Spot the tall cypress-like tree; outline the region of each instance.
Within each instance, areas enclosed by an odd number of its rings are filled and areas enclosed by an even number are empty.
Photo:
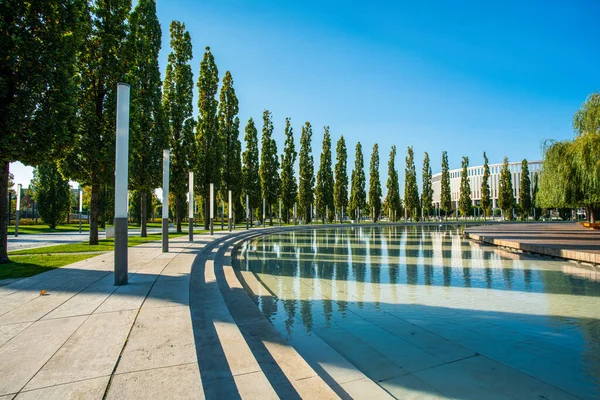
[[[391,221],[396,222],[398,217],[401,216],[402,210],[402,203],[399,190],[399,180],[398,173],[395,167],[396,146],[392,146],[388,163],[388,178],[386,186],[387,188],[387,194],[385,202],[387,208],[386,212],[390,213],[389,218]]]
[[[128,67],[131,86],[130,150],[129,175],[131,189],[138,191],[140,196],[141,236],[146,238],[147,234],[146,224],[148,212],[147,207],[147,201],[152,191],[160,185],[162,174],[162,150],[168,146],[169,133],[162,105],[161,80],[158,62],[158,58],[161,47],[161,31],[160,24],[156,15],[156,5],[155,0],[140,0],[131,14],[129,23],[130,31],[128,39],[131,57]]]
[[[332,167],[331,140],[329,132],[329,126],[324,126],[324,136],[320,161],[319,169],[317,174],[315,191],[316,203],[318,212],[322,217],[323,224],[326,221],[330,222],[334,211],[334,203],[333,199],[334,183]],[[329,212],[329,215],[325,216],[327,208]]]
[[[70,190],[69,180],[63,177],[54,162],[44,162],[34,169],[33,178],[30,187],[34,193],[34,198],[38,204],[38,210],[43,222],[49,225],[50,229],[55,229],[57,224],[64,221],[70,211],[71,189]]]
[[[534,219],[537,220],[541,215],[541,208],[538,207],[537,198],[539,190],[539,176],[538,172],[534,172],[533,184],[532,197],[532,205],[534,208]]]
[[[447,152],[443,150],[442,157],[442,165],[441,188],[441,197],[440,199],[441,207],[445,212],[445,218],[447,219],[448,214],[452,211],[452,204],[451,195],[450,180],[448,158]]]
[[[293,209],[293,207],[298,195],[298,186],[295,177],[294,170],[297,154],[295,147],[293,135],[293,130],[290,122],[290,118],[286,118],[285,133],[286,138],[284,146],[284,151],[281,157],[281,198],[284,208],[283,212],[286,223],[289,222],[290,213]]]
[[[86,26],[85,2],[81,0],[32,0],[28,1],[3,1],[0,6],[0,117],[0,264],[9,262],[7,247],[9,168],[11,162],[20,161],[28,165],[37,165],[44,161],[61,159],[71,148],[76,127],[77,97],[77,82],[76,78],[77,60]]]
[[[306,122],[302,129],[300,142],[299,167],[299,179],[298,202],[300,211],[304,216],[305,223],[310,223],[312,219],[312,215],[310,213],[311,204],[313,204],[314,198],[314,185],[315,181],[314,172],[314,160],[313,160],[311,143],[312,137],[312,128],[310,122]]]
[[[532,204],[531,189],[531,184],[528,163],[525,158],[522,162],[522,166],[520,184],[520,203],[521,219],[527,219],[531,211]]]
[[[334,189],[334,204],[340,216],[340,223],[342,216],[342,209],[347,213],[348,201],[348,186],[347,163],[347,150],[344,138],[342,135],[337,143],[336,148],[335,178]]]
[[[379,177],[379,157],[378,144],[375,144],[373,148],[370,163],[370,171],[369,194],[368,194],[371,211],[374,223],[378,221],[381,211],[381,200],[382,192],[381,185]]]
[[[512,220],[512,208],[515,202],[511,176],[511,174],[508,165],[508,159],[506,156],[504,160],[500,175],[499,183],[498,196],[498,203],[499,207],[503,212],[505,219]]]
[[[250,220],[251,225],[255,209],[260,206],[261,196],[261,182],[259,172],[259,156],[257,131],[253,119],[250,117],[245,129],[245,138],[246,148],[243,154],[243,165],[242,169],[244,204],[246,194],[248,197]]]
[[[488,163],[488,159],[485,152],[483,154],[484,161],[484,165],[483,167],[484,171],[481,184],[481,194],[480,205],[483,211],[484,217],[484,221],[487,215],[491,215],[491,205],[490,188],[489,183],[490,171]]]
[[[428,217],[430,216],[430,211],[432,207],[433,198],[432,177],[432,172],[430,164],[430,160],[429,155],[425,151],[422,172],[422,185],[421,204]]]
[[[354,168],[351,175],[351,190],[348,208],[349,213],[354,219],[358,216],[357,212],[364,209],[366,205],[366,198],[365,187],[366,181],[364,169],[364,163],[361,143],[358,141],[355,151],[355,161]]]
[[[241,192],[241,180],[242,176],[241,171],[240,154],[241,144],[239,140],[239,127],[240,123],[237,115],[239,111],[238,101],[233,86],[233,79],[230,72],[226,71],[221,87],[218,116],[218,123],[219,141],[221,145],[222,154],[220,175],[222,180],[220,187],[220,192],[222,200],[228,203],[228,191],[232,190],[232,208],[235,209],[238,203]]]
[[[182,232],[181,223],[183,218],[186,201],[186,194],[188,190],[188,172],[195,167],[195,142],[194,131],[196,123],[193,117],[193,76],[190,63],[192,56],[192,47],[191,38],[183,23],[174,20],[170,26],[170,45],[172,50],[168,57],[163,90],[163,106],[169,126],[171,154],[170,169],[170,189],[175,201],[175,220],[177,232]]]
[[[69,177],[77,181],[84,186],[91,186],[89,245],[98,244],[98,219],[101,202],[100,196],[101,187],[114,186],[116,114],[116,98],[117,84],[125,77],[130,56],[127,44],[127,26],[126,22],[130,12],[131,0],[117,0],[112,2],[101,1],[92,3],[89,7],[91,14],[89,18],[84,42],[78,65],[80,81],[78,112],[78,128],[73,149],[62,168],[67,170]]]
[[[464,156],[462,159],[462,167],[460,189],[459,203],[459,207],[460,211],[464,218],[468,215],[472,205],[470,183],[468,175],[468,170],[469,162],[468,157]]]
[[[263,113],[263,125],[261,143],[260,165],[259,172],[260,176],[262,197],[265,199],[268,209],[270,224],[272,227],[273,223],[272,205],[277,201],[280,192],[279,167],[279,162],[277,152],[277,146],[275,141],[272,137],[273,131],[273,125],[270,111],[266,110]]]
[[[200,75],[197,84],[199,96],[198,103],[199,115],[196,127],[196,147],[195,182],[204,206],[204,229],[209,229],[210,219],[210,186],[212,182],[217,189],[221,188],[220,173],[223,147],[219,137],[218,122],[218,102],[215,97],[217,93],[219,80],[217,67],[209,47],[207,47],[200,67]]]
[[[418,219],[419,197],[415,166],[414,161],[414,153],[411,145],[408,148],[408,153],[406,158],[405,181],[404,201],[406,210],[411,220]]]

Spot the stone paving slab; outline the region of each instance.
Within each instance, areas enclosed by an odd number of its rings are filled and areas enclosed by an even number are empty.
[[[467,228],[464,232],[466,238],[498,246],[550,256],[590,263],[600,266],[600,231],[585,228],[579,224],[571,223],[517,223],[513,224],[485,225]]]

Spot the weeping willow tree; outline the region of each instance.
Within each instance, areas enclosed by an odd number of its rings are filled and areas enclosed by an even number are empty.
[[[573,125],[577,135],[573,140],[559,141],[545,141],[544,146],[544,157],[539,186],[539,192],[536,198],[537,206],[547,208],[567,208],[584,207],[587,211],[588,220],[593,223],[596,221],[596,214],[600,204],[600,93],[593,93],[586,101],[581,108],[575,115]]]

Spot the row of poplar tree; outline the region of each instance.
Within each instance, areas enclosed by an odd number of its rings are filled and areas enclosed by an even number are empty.
[[[408,217],[418,218],[422,204],[428,213],[431,203],[431,171],[427,154],[423,170],[423,189],[419,197],[412,147],[408,151],[403,203],[399,194],[398,174],[394,166],[396,149],[392,147],[388,169],[387,196],[383,204],[378,172],[379,157],[377,144],[372,151],[368,196],[365,189],[365,176],[361,144],[356,145],[356,160],[350,179],[350,191],[346,169],[346,146],[342,137],[338,142],[335,168],[333,172],[330,133],[326,126],[319,168],[315,176],[311,147],[312,127],[306,122],[302,128],[299,155],[295,151],[291,121],[286,119],[284,155],[278,156],[270,111],[264,111],[260,157],[256,125],[251,118],[245,128],[246,150],[241,154],[239,110],[231,73],[224,73],[219,93],[219,72],[210,49],[206,46],[197,82],[199,116],[193,117],[194,78],[191,70],[192,42],[184,24],[176,21],[170,24],[170,51],[165,77],[161,79],[158,62],[162,33],[156,13],[156,0],[139,0],[132,11],[131,0],[95,1],[77,0],[32,0],[25,2],[0,2],[1,31],[0,62],[0,234],[0,263],[7,262],[7,199],[10,162],[20,161],[53,175],[56,168],[64,179],[71,179],[90,189],[90,245],[98,242],[99,216],[108,220],[114,176],[116,91],[118,81],[131,84],[129,188],[139,194],[140,214],[147,215],[148,200],[153,190],[160,186],[162,149],[171,148],[171,186],[178,229],[185,211],[188,171],[194,171],[197,193],[201,200],[204,225],[208,225],[209,184],[214,182],[223,200],[230,189],[235,194],[236,208],[242,207],[242,200],[248,195],[253,210],[259,208],[263,197],[271,209],[281,198],[287,218],[295,201],[306,221],[310,221],[309,205],[316,201],[316,212],[324,219],[332,220],[335,208],[353,217],[368,206],[370,215],[377,219],[384,211],[397,220],[405,207]],[[295,179],[294,166],[299,156],[299,180]],[[146,218],[142,218],[142,235],[146,235]]]

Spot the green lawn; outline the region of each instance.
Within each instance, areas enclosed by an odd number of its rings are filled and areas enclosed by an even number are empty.
[[[35,275],[56,268],[70,264],[96,256],[96,254],[84,254],[62,255],[45,254],[43,255],[28,255],[12,257],[10,262],[6,264],[0,264],[0,280],[4,279],[23,278]]]
[[[19,234],[37,234],[53,232],[67,232],[78,231],[79,227],[78,223],[76,224],[71,224],[57,225],[56,229],[53,230],[49,228],[49,226],[44,224],[30,225],[19,225]],[[10,225],[12,226],[8,226],[8,235],[14,235],[14,225]],[[82,231],[89,231],[89,224],[82,224]]]

